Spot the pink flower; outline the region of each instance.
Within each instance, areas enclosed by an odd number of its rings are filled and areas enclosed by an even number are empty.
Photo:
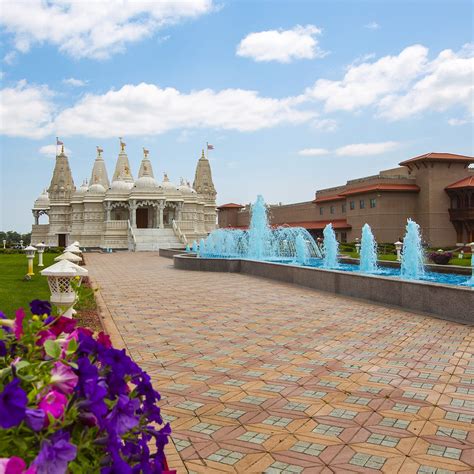
[[[35,343],[39,346],[42,346],[46,340],[54,339],[56,338],[55,334],[52,331],[48,330],[43,330],[38,333],[39,337],[39,340]]]
[[[67,404],[67,397],[54,389],[50,390],[44,398],[38,403],[38,407],[44,411],[46,415],[45,420],[45,427],[49,424],[48,414],[51,414],[55,419],[59,418],[63,415],[65,408]]]
[[[14,456],[10,458],[0,458],[0,474],[36,474],[36,468],[32,467],[26,470],[26,465],[25,461],[21,458]]]
[[[76,386],[79,377],[75,374],[71,368],[60,362],[56,362],[52,371],[51,384],[55,386],[58,390],[64,394],[71,394]]]
[[[23,321],[26,315],[22,307],[15,312],[15,317],[14,332],[16,339],[20,339],[23,334]]]
[[[97,339],[97,342],[101,344],[106,348],[111,348],[112,346],[112,344],[109,335],[105,334],[104,332],[100,332]]]

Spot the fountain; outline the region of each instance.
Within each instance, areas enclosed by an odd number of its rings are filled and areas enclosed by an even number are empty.
[[[192,251],[193,253],[197,253],[198,251],[198,245],[196,241],[197,240],[194,240],[192,246]]]
[[[296,243],[296,259],[297,263],[303,265],[307,264],[308,260],[308,255],[307,244],[304,238],[300,233],[296,238],[295,245]]]
[[[297,259],[297,241],[302,239],[305,249],[305,261],[322,257],[319,247],[306,229],[299,227],[291,227],[287,226],[274,228],[270,227],[268,219],[267,208],[263,197],[259,195],[251,208],[251,218],[249,230],[229,229],[218,229],[211,232],[205,241],[201,241],[200,256],[212,258],[244,258],[258,260],[293,262]]]
[[[470,279],[468,280],[467,285],[470,286],[474,287],[474,252],[473,252],[471,257],[471,261],[472,275]]]
[[[186,253],[190,253],[191,252],[191,248],[190,248],[189,244],[187,244],[185,250]]]
[[[338,267],[338,252],[339,244],[336,238],[334,230],[331,223],[326,225],[323,231],[324,240],[323,247],[323,268],[329,269]]]
[[[362,229],[362,235],[360,251],[360,271],[366,273],[374,273],[378,271],[377,260],[377,244],[375,240],[374,236],[369,225],[365,224]]]
[[[406,232],[403,243],[403,247],[401,261],[401,269],[400,274],[402,278],[413,280],[413,279],[420,280],[424,275],[424,253],[421,242],[421,237],[420,226],[414,221],[408,218],[406,228]]]
[[[208,250],[206,243],[204,239],[201,239],[199,245],[199,255],[202,256],[207,254]]]

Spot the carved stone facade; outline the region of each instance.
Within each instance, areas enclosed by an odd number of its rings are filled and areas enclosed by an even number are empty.
[[[144,149],[138,178],[134,180],[124,145],[121,139],[119,153],[112,181],[110,184],[101,148],[98,148],[89,183],[85,181],[79,188],[75,187],[68,160],[63,148],[57,157],[50,186],[37,199],[32,210],[34,218],[32,229],[32,243],[42,242],[52,246],[64,246],[77,240],[85,247],[95,248],[131,248],[131,239],[136,242],[142,236],[156,248],[160,245],[155,242],[182,243],[200,239],[216,228],[216,194],[209,162],[203,153],[197,164],[193,188],[182,179],[179,185],[173,184],[165,173],[162,183],[155,180],[148,150]],[[49,217],[49,224],[40,224],[40,219],[44,214]],[[143,250],[150,248],[143,244]]]

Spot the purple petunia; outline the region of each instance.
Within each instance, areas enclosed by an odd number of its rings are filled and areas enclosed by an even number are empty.
[[[45,423],[45,412],[41,409],[28,409],[27,407],[25,415],[25,422],[29,428],[30,428],[34,431],[40,431],[43,427]]]
[[[69,433],[58,431],[49,439],[44,439],[41,443],[40,450],[33,463],[37,470],[37,474],[63,474],[67,472],[68,463],[76,458],[77,450],[76,446],[69,442],[70,438]]]
[[[12,382],[8,383],[0,394],[0,426],[6,429],[16,426],[22,422],[25,417],[26,408],[28,401],[26,393],[20,386],[20,379],[15,378]]]
[[[136,413],[136,411],[139,407],[139,400],[129,398],[125,395],[120,395],[116,404],[110,413],[107,415],[106,420],[108,431],[120,435],[125,433],[139,424],[139,417]]]
[[[50,302],[36,299],[29,303],[30,309],[32,314],[42,316],[45,314],[49,316],[51,315],[52,308]]]
[[[61,362],[57,361],[52,370],[51,384],[58,388],[61,392],[67,395],[72,393],[78,381],[78,377],[69,366],[67,366]]]
[[[2,340],[0,340],[0,357],[2,357],[6,356],[7,352],[7,350],[5,342]]]

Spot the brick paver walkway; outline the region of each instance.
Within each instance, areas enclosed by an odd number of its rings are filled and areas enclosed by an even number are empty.
[[[150,373],[163,397],[163,412],[171,423],[174,443],[189,472],[290,473],[314,473],[381,472],[424,473],[473,472],[474,448],[474,383],[473,332],[469,327],[407,312],[294,286],[238,274],[202,273],[174,270],[171,261],[152,253],[124,254],[87,254],[88,269],[100,287],[102,296],[132,356]]]

